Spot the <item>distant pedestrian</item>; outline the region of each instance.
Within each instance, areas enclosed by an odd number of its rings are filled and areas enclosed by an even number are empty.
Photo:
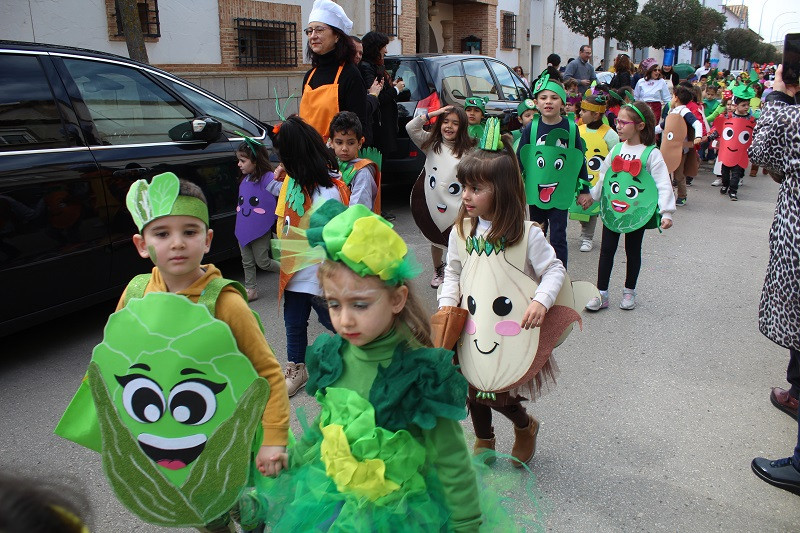
[[[523,68],[522,67],[518,65],[513,69],[519,76],[525,84],[526,86],[530,87],[529,80],[525,77]]]
[[[644,72],[644,76],[637,82],[634,88],[634,96],[636,101],[643,101],[649,105],[656,117],[661,117],[662,107],[670,101],[671,95],[668,87],[665,81],[661,77],[661,72],[658,68],[658,64],[654,58],[648,58],[641,62],[640,66]]]
[[[566,81],[571,78],[577,80],[581,94],[590,87],[592,81],[596,80],[596,74],[594,69],[590,62],[592,55],[592,49],[590,45],[581,45],[579,53],[579,59],[568,64],[562,78]]]
[[[617,89],[626,86],[632,86],[633,66],[628,55],[626,54],[619,54],[615,59],[613,68],[615,72],[614,76],[609,84],[612,89]]]
[[[552,53],[547,58],[547,71],[550,76],[550,79],[562,81],[562,76],[560,68],[561,64],[561,59],[558,54]]]

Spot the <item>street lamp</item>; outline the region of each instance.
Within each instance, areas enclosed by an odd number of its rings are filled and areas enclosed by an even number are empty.
[[[776,33],[775,35],[771,29],[770,34],[770,38],[769,42],[771,43],[775,40],[774,37],[781,35],[781,29],[791,24],[798,24],[798,22],[796,21],[787,21],[789,22],[784,22],[778,29],[777,35]],[[796,12],[787,12],[782,14],[782,15],[790,13],[792,14],[796,14]],[[773,30],[775,25],[773,21]]]
[[[776,16],[774,20],[769,34],[770,36],[769,43],[773,42],[773,39],[775,24],[782,16],[791,14],[796,15],[797,15],[797,11],[786,11]],[[786,26],[785,22],[783,25]]]

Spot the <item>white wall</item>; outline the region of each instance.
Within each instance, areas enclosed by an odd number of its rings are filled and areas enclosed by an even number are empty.
[[[502,11],[511,12],[517,14],[516,27],[517,36],[521,35],[524,36],[529,26],[519,17],[520,9],[520,0],[499,0],[496,13],[496,23],[498,30],[498,40],[495,44],[496,48],[487,50],[486,55],[494,56],[512,68],[519,64],[519,49],[505,50],[501,48],[502,38]],[[523,71],[529,70],[523,66]]]
[[[124,56],[128,55],[125,41],[109,41],[108,36],[105,2],[101,0],[61,0],[57,2],[44,0],[4,0],[0,9],[0,34],[6,39],[73,46],[109,52]],[[159,13],[162,35],[158,42],[146,44],[149,60],[153,63],[221,63],[218,8],[216,0],[193,0],[192,9],[187,10],[185,5],[164,1],[159,4]]]

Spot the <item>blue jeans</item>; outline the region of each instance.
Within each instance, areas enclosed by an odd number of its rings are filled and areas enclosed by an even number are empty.
[[[312,307],[317,315],[321,324],[334,333],[327,306],[323,300],[318,296],[306,293],[290,291],[286,290],[283,295],[284,303],[284,319],[287,338],[287,353],[289,362],[298,363],[305,363],[305,355],[308,344],[307,327]]]
[[[567,233],[568,210],[554,209],[545,210],[533,205],[529,206],[531,220],[542,225],[545,236],[550,232],[550,244],[554,249],[557,257],[563,264],[567,269],[568,252],[567,239],[566,235]]]

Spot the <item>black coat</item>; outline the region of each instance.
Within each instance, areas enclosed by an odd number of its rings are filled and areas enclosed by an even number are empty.
[[[359,67],[366,87],[370,88],[379,75],[385,78],[383,89],[379,92],[377,107],[371,115],[367,117],[367,124],[365,124],[365,131],[369,128],[371,135],[365,135],[368,141],[371,139],[373,145],[379,149],[385,155],[396,151],[397,147],[398,122],[397,93],[390,78],[386,75],[384,67],[375,64],[365,60],[360,63]]]

